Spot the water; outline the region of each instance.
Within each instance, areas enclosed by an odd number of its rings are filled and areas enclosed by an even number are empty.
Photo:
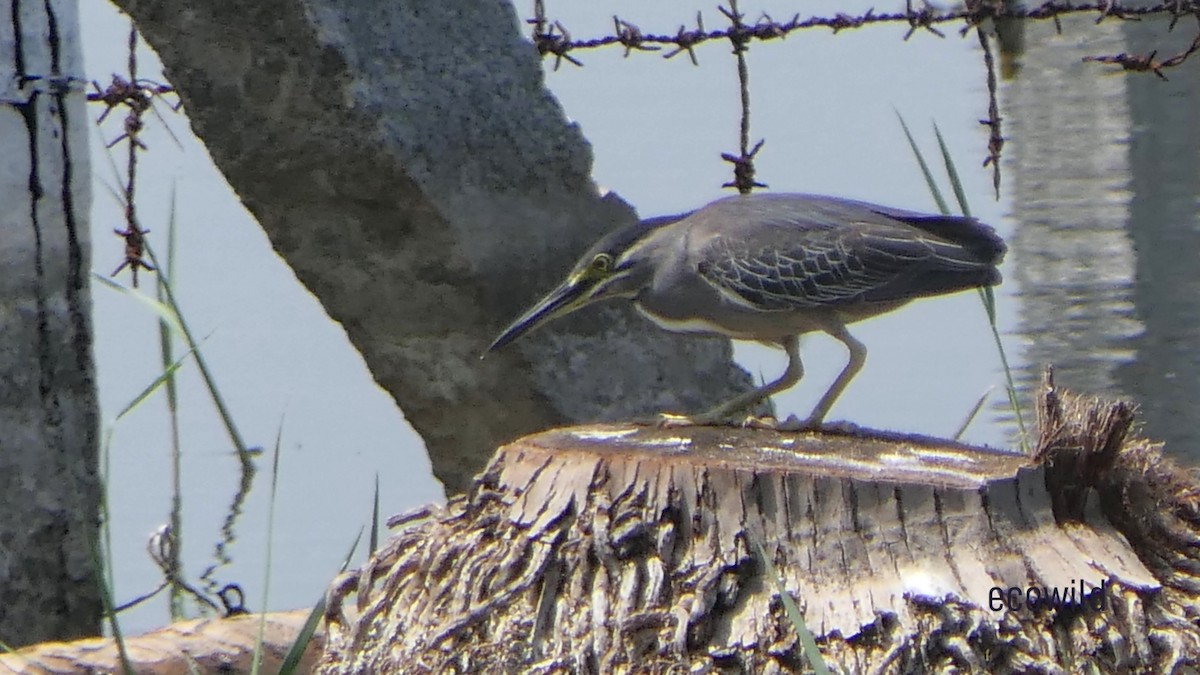
[[[1003,199],[992,200],[990,170],[979,166],[986,155],[986,91],[977,39],[948,30],[946,40],[920,32],[904,43],[905,26],[875,27],[838,34],[817,30],[751,48],[752,139],[766,138],[757,173],[773,190],[826,193],[920,210],[935,208],[895,117],[902,112],[935,168],[939,168],[931,122],[938,122],[959,167],[974,214],[997,227],[1011,245],[998,295],[999,324],[1025,397],[1047,363],[1056,364],[1060,384],[1099,395],[1132,397],[1141,407],[1144,434],[1168,441],[1168,451],[1190,457],[1196,445],[1192,411],[1200,380],[1200,282],[1194,268],[1200,248],[1200,131],[1194,120],[1200,89],[1194,64],[1168,72],[1170,83],[1147,75],[1106,75],[1108,67],[1080,62],[1085,54],[1160,51],[1161,22],[1106,22],[1097,28],[1087,19],[1066,22],[1062,38],[1047,24],[1030,27],[1016,77],[1001,86],[1005,136]],[[249,443],[270,448],[281,428],[283,453],[269,609],[302,607],[317,599],[369,512],[374,480],[379,477],[384,515],[442,498],[420,442],[337,328],[278,258],[182,122],[167,114],[185,149],[180,153],[154,120],[149,125],[139,208],[161,251],[172,190],[177,194],[178,294],[206,354]],[[696,50],[701,64],[614,49],[578,54],[587,66],[548,72],[547,84],[594,145],[596,181],[634,204],[645,217],[693,208],[720,196],[731,173],[719,153],[736,152],[739,103],[729,45],[711,44]],[[1006,407],[998,355],[975,293],[919,302],[851,329],[869,350],[868,363],[830,415],[865,425],[941,435],[951,434],[984,391],[993,388],[989,405],[965,436],[973,442],[1011,447],[1015,428]],[[118,424],[111,452],[110,490],[116,594],[120,601],[152,588],[160,577],[142,547],[170,508],[166,416],[157,400]],[[189,368],[181,381],[185,571],[193,577],[206,567],[237,484],[237,464],[198,379]],[[106,420],[158,374],[155,317],[133,301],[96,289],[96,352]],[[694,3],[546,3],[576,37],[608,33],[614,12],[651,32],[669,33],[694,22]],[[267,492],[261,475],[239,523],[232,564],[217,571],[217,579],[242,583],[252,609],[262,609]],[[89,76],[103,82],[124,69],[127,26],[108,5],[83,2]],[[780,413],[805,414],[846,361],[840,344],[819,336],[804,339],[805,380],[775,400]],[[106,186],[115,184],[100,141],[119,134],[118,119],[93,144],[98,178],[94,216],[94,268],[107,275],[124,253],[111,229],[122,221]],[[785,366],[782,353],[739,343],[735,356],[752,373],[772,380]],[[157,598],[123,616],[127,631],[139,632],[165,622],[165,603]],[[742,3],[752,20],[762,11],[790,18],[795,3]],[[855,11],[843,3],[806,3],[813,14]],[[140,64],[148,77],[161,77],[148,51]],[[706,28],[721,25],[717,13],[705,5]]]
[[[1168,453],[1193,459],[1200,455],[1194,421],[1200,374],[1200,279],[1196,265],[1200,247],[1200,137],[1195,111],[1200,108],[1200,76],[1194,66],[1169,70],[1167,82],[1148,74],[1131,76],[1113,73],[1113,68],[1081,61],[1086,55],[1158,52],[1160,59],[1178,52],[1191,40],[1185,31],[1167,37],[1165,20],[1094,24],[1088,18],[1064,21],[1064,37],[1055,37],[1051,24],[1029,25],[1021,74],[1003,88],[1012,139],[1008,145],[1015,233],[1011,240],[1019,315],[1017,333],[1023,344],[1020,381],[1025,388],[1037,381],[1042,364],[1054,363],[1059,384],[1098,395],[1131,399],[1140,406],[1141,434],[1167,443]]]

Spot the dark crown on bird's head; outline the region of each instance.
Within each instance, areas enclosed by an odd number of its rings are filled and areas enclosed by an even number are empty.
[[[638,242],[657,229],[669,225],[689,216],[693,212],[688,212],[680,214],[661,216],[640,220],[627,226],[611,232],[600,239],[581,256],[573,272],[578,272],[591,265],[595,258],[601,254],[606,254],[614,261]]]

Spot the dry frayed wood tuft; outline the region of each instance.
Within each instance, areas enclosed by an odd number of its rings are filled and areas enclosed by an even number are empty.
[[[666,430],[633,426],[594,426],[555,430],[524,438],[500,449],[468,495],[403,524],[403,529],[364,567],[339,579],[330,590],[324,673],[526,672],[537,673],[798,672],[806,663],[769,568],[777,569],[831,667],[841,672],[1165,672],[1197,660],[1200,633],[1191,619],[1198,592],[1196,483],[1190,475],[1168,464],[1151,443],[1126,440],[1133,414],[1129,405],[1085,400],[1056,391],[1048,378],[1039,407],[1043,431],[1034,457],[905,435],[801,434],[705,427]],[[1031,586],[1060,594],[1057,606],[1013,607],[997,600],[1028,599]]]
[[[1097,501],[1103,516],[1127,538],[1146,566],[1163,585],[1180,593],[1179,601],[1192,604],[1200,593],[1200,488],[1195,469],[1184,469],[1162,454],[1162,444],[1127,436],[1133,420],[1133,406],[1123,402],[1107,403],[1094,399],[1059,394],[1055,389],[1052,370],[1048,369],[1043,381],[1043,394],[1038,401],[1042,429],[1036,454],[1046,457],[1048,487],[1058,495],[1056,506],[1064,518],[1074,517],[1089,499]],[[1200,609],[1188,610],[1189,620],[1200,620]],[[1200,643],[1190,645],[1194,651],[1200,651]]]

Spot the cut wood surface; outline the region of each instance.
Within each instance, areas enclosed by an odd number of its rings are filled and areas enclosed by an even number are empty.
[[[547,539],[579,504],[584,512],[620,512],[623,522],[594,522],[613,553],[646,549],[660,561],[682,556],[697,567],[688,576],[702,576],[712,560],[720,567],[754,566],[755,544],[762,544],[785,578],[785,587],[806,601],[806,622],[814,632],[854,638],[883,612],[909,620],[909,599],[939,600],[950,595],[984,604],[992,587],[1068,587],[1084,580],[1117,578],[1142,590],[1157,589],[1159,585],[1113,529],[1059,528],[1050,510],[1043,471],[1021,455],[910,440],[814,434],[794,435],[704,427],[670,431],[641,427],[594,427],[547,432],[506,447],[497,458],[498,490],[520,494],[508,511],[508,519],[533,539]],[[726,629],[733,644],[745,644],[765,629],[758,618],[767,615],[774,588],[746,596]]]
[[[207,619],[179,622],[147,634],[125,638],[125,647],[131,671],[137,675],[173,675],[250,673],[263,616],[259,615],[242,615],[228,618]],[[0,674],[47,675],[90,673],[125,673],[115,641],[105,638],[94,638],[62,643],[44,643],[6,654],[0,653]],[[292,612],[270,613],[265,618],[260,673],[278,673],[283,660],[308,617],[310,610],[297,610]],[[312,672],[321,650],[321,637],[319,633],[310,645],[296,673]]]
[[[1156,445],[1125,438],[1132,416],[1129,406],[1061,396],[1048,382],[1041,398],[1041,435],[1034,457],[920,437],[859,431],[798,433],[716,427],[587,426],[547,431],[503,446],[467,496],[396,522],[401,531],[361,569],[341,577],[330,591],[324,673],[500,672],[581,673],[640,672],[799,672],[805,665],[794,627],[784,614],[778,583],[797,601],[830,666],[840,672],[1165,672],[1198,661],[1200,634],[1192,618],[1198,590],[1196,483],[1161,457]],[[1028,600],[1052,594],[1059,599],[1028,606]]]

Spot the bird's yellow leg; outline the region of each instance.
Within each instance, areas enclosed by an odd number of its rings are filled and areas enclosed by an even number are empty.
[[[847,348],[849,353],[848,362],[841,372],[818,402],[806,420],[800,423],[800,428],[808,429],[815,428],[821,424],[827,414],[843,391],[864,365],[866,357],[866,346],[849,334],[844,325],[839,325],[831,328],[826,328],[827,333],[844,344]]]
[[[799,354],[798,335],[781,339],[778,343],[788,355],[788,366],[784,373],[775,381],[753,390],[739,395],[730,400],[707,411],[691,416],[664,413],[659,416],[659,427],[674,427],[739,423],[743,426],[752,426],[737,418],[737,414],[742,412],[766,398],[792,387],[802,378],[804,370]]]

